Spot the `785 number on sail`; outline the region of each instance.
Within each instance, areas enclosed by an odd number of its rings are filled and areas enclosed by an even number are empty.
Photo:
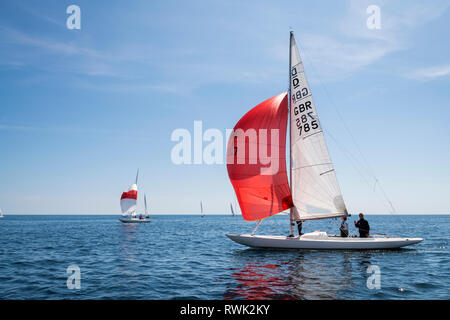
[[[295,118],[296,124],[299,131],[299,136],[302,136],[303,133],[307,133],[311,131],[319,128],[319,127],[314,111],[312,107],[312,103],[309,98],[293,108],[293,114]]]

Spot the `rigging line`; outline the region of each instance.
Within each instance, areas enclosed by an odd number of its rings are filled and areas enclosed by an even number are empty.
[[[355,159],[355,158],[352,153],[351,153],[339,143],[337,139],[327,130],[326,131],[326,132],[329,136],[336,144],[341,150],[351,161],[354,168],[361,177],[366,183],[370,188],[372,184],[367,180],[366,176],[364,176],[360,170],[357,165],[357,159]]]
[[[336,144],[352,162],[352,164],[355,170],[371,189],[371,185],[372,185],[367,179],[363,173],[359,170],[357,165],[359,161],[355,158],[353,154],[341,145],[335,137],[327,130],[326,129],[326,133],[334,140]],[[373,186],[373,192],[377,194],[376,189],[377,184],[381,192],[381,194],[384,199],[384,200],[388,205],[390,214],[395,214],[398,212],[382,187],[379,181],[376,176],[372,176],[368,175],[370,178],[375,180],[375,184]]]
[[[355,138],[351,132],[344,118],[339,111],[327,88],[321,78],[317,70],[315,70],[317,77],[330,101],[335,111],[338,115],[341,121],[347,132],[350,136],[354,145],[355,145],[361,157],[365,163],[366,169],[370,174],[377,182],[384,196],[386,201],[388,202],[394,213],[396,213],[395,208],[385,192],[376,176],[367,159],[364,155]],[[316,69],[311,61],[309,62],[313,69]],[[302,47],[302,51],[309,51],[304,47]]]
[[[321,85],[326,95],[330,101],[333,108],[336,113],[341,121],[345,129],[351,138],[353,143],[357,149],[361,157],[364,161],[367,168],[370,173],[370,175],[375,176],[374,172],[371,167],[367,159],[364,155],[349,127],[347,123],[337,107],[337,105],[329,92],[318,71],[315,67],[311,60],[309,62],[311,66],[314,70]],[[305,51],[309,51],[305,48],[304,49]]]
[[[368,186],[371,190],[371,184],[361,172],[355,164],[355,160],[352,154],[345,149],[342,145],[340,145],[336,138],[329,132],[327,130],[327,134],[335,141],[336,145],[338,145],[341,150],[347,157],[350,161],[355,170],[360,176],[363,180]],[[390,210],[392,209],[396,210],[395,209],[390,201],[385,197],[385,201],[387,200],[388,207],[391,214],[397,213]],[[377,194],[376,191],[375,194]]]
[[[262,218],[261,220],[259,220],[252,232],[251,235],[252,237],[254,235],[258,227],[263,220]]]

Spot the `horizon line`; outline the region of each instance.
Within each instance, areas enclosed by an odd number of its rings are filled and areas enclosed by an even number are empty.
[[[95,215],[100,216],[98,215],[113,216],[122,216],[121,214],[109,213],[9,213],[7,214],[3,213],[3,216],[7,216],[34,215],[38,216],[39,215],[57,215],[62,216],[66,215],[79,216]],[[373,215],[450,215],[450,211],[449,213],[365,213],[363,214],[368,216]],[[154,213],[149,215],[152,216],[175,215],[184,215],[201,216],[201,213]],[[232,213],[205,213],[204,216],[213,215],[221,215],[232,216]],[[235,216],[243,216],[240,213],[236,213]],[[358,216],[358,213],[349,216]],[[281,213],[273,215],[274,216],[278,215]],[[286,215],[288,214],[283,214]],[[334,218],[329,218],[332,219]]]

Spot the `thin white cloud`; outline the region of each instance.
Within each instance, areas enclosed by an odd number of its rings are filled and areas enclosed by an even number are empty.
[[[442,16],[450,7],[450,3],[446,1],[439,1],[422,3],[416,2],[410,2],[406,5],[391,1],[375,1],[381,7],[381,30],[371,30],[367,28],[366,23],[368,16],[365,9],[370,5],[374,4],[374,0],[349,0],[348,5],[348,10],[346,15],[337,26],[336,31],[334,35],[314,33],[297,35],[297,40],[307,67],[312,67],[311,81],[316,81],[318,77],[321,81],[335,81],[349,76],[395,52],[406,50],[411,47],[415,32],[417,28]],[[271,49],[278,59],[286,59],[286,48],[282,44]],[[427,76],[439,76],[446,71],[440,71],[428,70]]]
[[[0,124],[0,130],[7,131],[33,131],[37,129],[37,128],[25,126],[9,125],[4,125]]]
[[[235,54],[226,47],[214,45],[210,46],[206,50],[202,47],[163,48],[146,43],[123,42],[119,48],[95,48],[84,43],[57,40],[24,33],[16,29],[0,25],[0,44],[16,47],[17,56],[0,53],[5,66],[9,60],[12,67],[27,67],[32,66],[50,74],[59,73],[69,73],[75,76],[106,77],[127,81],[110,83],[105,81],[102,90],[108,88],[129,91],[159,91],[169,93],[185,93],[206,84],[217,83],[258,83],[285,78],[285,70],[280,68],[281,63],[285,63],[287,59],[286,39],[279,39],[278,32],[263,33],[257,28],[250,26],[244,30],[252,38],[258,38],[251,47],[239,48]],[[411,44],[414,29],[441,16],[449,8],[450,2],[436,0],[432,3],[409,3],[406,7],[391,1],[375,1],[381,6],[382,30],[368,30],[366,26],[367,15],[366,9],[373,1],[353,0],[348,2],[348,10],[342,20],[338,22],[334,33],[303,32],[298,34],[297,38],[306,64],[312,67],[311,80],[333,81],[345,78],[378,61],[394,52],[407,49]],[[270,6],[260,9],[264,18],[276,20],[284,16],[283,10],[274,10],[278,6]],[[230,34],[230,25],[215,21],[210,21],[224,34]],[[248,60],[248,52],[259,52],[260,60]],[[149,81],[148,75],[161,78],[161,84]],[[231,26],[242,29],[241,20],[237,19]],[[67,56],[71,60],[51,59],[55,56]],[[31,50],[23,50],[23,46],[39,50],[37,54]],[[47,63],[41,63],[41,59],[49,58]],[[183,80],[178,76],[183,73]],[[261,62],[265,63],[261,69]]]
[[[446,65],[429,67],[421,69],[416,70],[412,72],[405,74],[405,77],[410,79],[421,80],[429,80],[446,76],[450,75],[450,65]]]
[[[95,50],[81,47],[73,43],[66,43],[29,35],[19,31],[19,30],[6,26],[0,24],[0,33],[3,44],[17,45],[22,46],[29,46],[37,48],[47,52],[48,53],[70,55],[81,55],[90,57],[101,58],[106,58],[106,55],[102,54]]]
[[[42,12],[43,11],[43,7],[38,3],[37,2],[38,7],[38,11],[31,3],[26,3],[19,1],[17,1],[13,3],[18,9],[22,10],[32,16],[48,23],[62,27],[64,27],[64,20],[62,19],[58,19],[54,18],[49,15]]]
[[[165,93],[184,95],[188,94],[192,90],[192,86],[188,85],[183,85],[164,83],[155,84],[149,83],[138,83],[134,82],[118,83],[106,83],[99,84],[86,81],[74,81],[75,85],[80,88],[89,90],[111,92],[124,92],[128,93],[143,92],[153,92],[153,91]]]
[[[43,132],[56,133],[54,132],[63,133],[86,134],[122,134],[128,131],[112,130],[103,129],[95,128],[85,128],[63,127],[42,127],[34,126],[18,125],[0,124],[0,131],[4,131],[27,132]]]

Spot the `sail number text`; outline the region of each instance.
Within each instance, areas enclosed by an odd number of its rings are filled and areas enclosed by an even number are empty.
[[[298,67],[294,66],[291,71],[291,81],[292,89],[293,93],[291,97],[291,100],[293,108],[293,116],[294,116],[296,125],[299,131],[299,136],[312,130],[319,128],[318,120],[316,118],[312,103],[308,86],[304,77],[298,76],[304,72],[297,72],[297,68]],[[297,105],[295,104],[300,103]]]
[[[307,133],[311,131],[319,128],[318,120],[316,118],[312,103],[310,96],[309,88],[307,86],[305,77],[300,77],[296,67],[293,67],[291,72],[292,82],[292,89],[293,93],[291,97],[293,108],[293,116],[294,116],[296,125],[299,131],[299,136],[302,136],[303,133]],[[301,102],[301,103],[297,105],[295,104]]]
[[[303,132],[307,133],[311,130],[317,129],[319,126],[315,117],[315,115],[311,105],[311,101],[306,101],[293,108],[294,115],[296,116],[296,125],[299,130],[299,136],[301,136]]]

